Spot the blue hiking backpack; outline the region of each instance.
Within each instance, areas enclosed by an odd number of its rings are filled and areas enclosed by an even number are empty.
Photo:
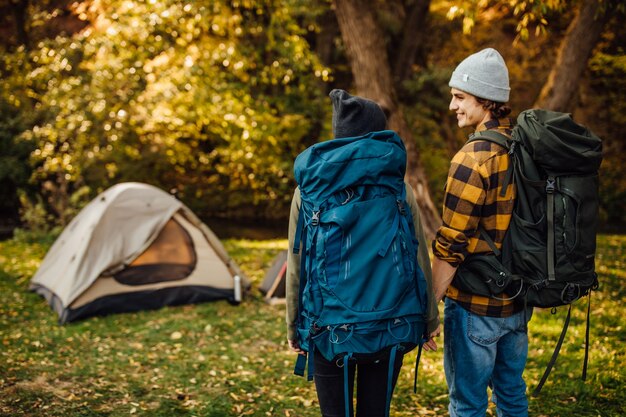
[[[299,303],[297,334],[301,348],[308,352],[308,380],[313,377],[313,353],[318,350],[327,360],[344,364],[346,416],[349,414],[347,373],[349,361],[366,360],[368,356],[382,352],[390,355],[389,376],[392,372],[397,350],[405,352],[419,345],[417,362],[426,333],[427,295],[424,275],[417,261],[417,241],[411,212],[407,202],[404,179],[406,164],[406,152],[403,142],[395,132],[387,130],[356,137],[336,139],[313,145],[298,156],[294,163],[295,178],[299,186],[302,200],[293,251],[301,255]],[[303,376],[306,365],[306,356],[299,355],[294,373]],[[391,377],[388,379],[387,414],[391,398]]]

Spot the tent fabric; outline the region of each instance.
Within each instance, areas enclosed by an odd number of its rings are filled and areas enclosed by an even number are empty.
[[[105,271],[113,272],[121,269],[141,253],[157,235],[163,226],[183,204],[156,187],[137,183],[121,183],[110,188],[90,202],[67,226],[49,250],[32,280],[31,284],[45,286],[58,297],[63,306],[67,306],[95,281],[100,274]]]
[[[240,277],[244,289],[251,285],[228,254],[219,240],[187,207],[166,192],[150,185],[138,183],[123,183],[111,187],[93,200],[74,218],[51,247],[31,281],[31,289],[45,297],[63,322],[70,320],[79,309],[88,315],[122,311],[135,311],[139,309],[234,297],[235,275]]]

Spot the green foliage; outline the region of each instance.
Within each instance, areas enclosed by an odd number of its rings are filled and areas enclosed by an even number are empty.
[[[33,198],[28,198],[24,192],[20,192],[19,196],[21,204],[20,215],[21,220],[26,228],[33,233],[37,234],[48,233],[50,229],[55,223],[53,216],[47,212],[39,195],[37,195]],[[16,228],[15,232],[19,232],[21,230]]]
[[[20,205],[17,193],[17,189],[28,190],[28,184],[31,173],[31,169],[28,162],[30,154],[35,148],[36,144],[23,140],[18,137],[21,132],[29,126],[30,120],[30,114],[24,104],[25,97],[20,97],[11,88],[10,79],[0,84],[0,215],[6,219],[17,220],[18,212]],[[0,70],[3,65],[3,60],[0,56]]]
[[[532,28],[534,27],[534,34],[538,36],[546,33],[548,26],[547,16],[550,12],[564,9],[566,4],[563,0],[503,0],[494,2],[490,2],[485,0],[465,0],[453,2],[449,8],[447,15],[450,20],[461,18],[462,22],[463,33],[467,35],[471,33],[477,21],[480,20],[482,14],[498,13],[498,9],[505,9],[514,15],[518,21],[515,28],[516,36],[514,43],[520,40],[524,41],[528,40]]]
[[[224,246],[253,281],[253,290],[239,307],[218,302],[94,318],[64,326],[57,325],[56,316],[43,299],[27,290],[29,280],[52,241],[52,236],[22,236],[0,244],[0,415],[61,417],[100,416],[114,417],[131,415],[156,417],[185,416],[279,416],[308,417],[318,416],[319,412],[313,384],[292,374],[294,357],[285,344],[284,307],[266,305],[257,289],[276,254],[287,246],[286,240],[261,241],[227,240]],[[591,337],[588,382],[581,382],[586,305],[584,300],[574,305],[571,324],[556,365],[540,396],[530,400],[530,415],[600,417],[624,416],[626,400],[626,357],[622,344],[626,336],[626,320],[620,307],[626,300],[624,262],[626,236],[604,235],[598,238],[597,270],[601,287],[591,298]],[[415,363],[414,352],[406,356],[392,405],[392,416],[447,416],[447,394],[440,350],[424,353],[419,366],[418,394],[412,392]],[[530,351],[525,376],[530,390],[535,387],[549,360],[563,324],[565,309],[560,309],[556,315],[547,310],[536,310],[530,325]],[[495,415],[494,406],[490,404],[489,415]]]
[[[36,123],[22,132],[19,138],[35,145],[31,163],[36,169],[31,181],[46,185],[41,191],[56,217],[67,218],[65,211],[72,206],[71,196],[84,185],[89,187],[92,195],[119,181],[142,181],[168,189],[177,189],[179,197],[193,208],[223,214],[248,208],[250,216],[271,215],[288,204],[292,186],[290,173],[293,157],[303,148],[302,143],[321,118],[323,101],[318,81],[327,73],[310,50],[301,24],[313,19],[315,13],[298,0],[251,2],[216,1],[205,5],[171,0],[164,1],[119,0],[95,5],[91,26],[74,36],[43,40],[31,52],[21,48],[13,54],[6,54],[3,74],[21,94],[33,98]]]
[[[14,5],[28,5],[25,26],[28,42],[21,46],[15,32],[0,43],[0,214],[15,218],[19,206],[24,226],[40,230],[65,224],[90,198],[119,181],[143,181],[173,192],[201,216],[262,217],[286,218],[293,186],[292,163],[297,154],[329,131],[330,104],[325,95],[330,86],[351,89],[351,74],[337,27],[332,24],[332,2],[293,0],[234,1],[130,0],[60,2],[49,0],[35,2],[0,0],[2,11]],[[414,133],[435,201],[439,202],[449,159],[467,134],[455,128],[447,110],[449,72],[463,57],[487,45],[503,51],[509,65],[514,113],[531,106],[552,64],[559,40],[579,2],[566,4],[561,0],[453,0],[432,1],[427,22],[428,41],[420,46],[410,82],[396,88],[398,100]],[[625,5],[613,0],[601,2],[615,12],[590,67],[591,101],[611,104],[577,109],[604,138],[622,138],[625,116],[622,19]],[[624,180],[621,176],[623,141],[608,139],[602,177],[603,218],[610,223],[623,223]],[[417,2],[376,1],[377,15],[390,49],[400,46],[408,13]],[[11,32],[13,13],[0,17]],[[547,36],[531,37],[532,31],[546,32]],[[461,36],[463,28],[472,30],[471,36]],[[322,65],[317,53],[329,61]],[[525,42],[513,42],[529,36]]]

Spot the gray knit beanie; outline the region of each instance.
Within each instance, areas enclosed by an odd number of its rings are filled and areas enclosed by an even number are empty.
[[[333,89],[329,94],[333,105],[332,124],[333,134],[335,138],[353,137],[365,135],[370,132],[385,130],[387,122],[385,114],[378,104],[370,100],[356,96],[352,96],[344,90],[338,89]]]
[[[508,70],[503,58],[494,48],[486,48],[468,57],[460,63],[454,71],[449,82],[449,86],[481,98],[497,102],[505,103],[508,102],[510,92]]]

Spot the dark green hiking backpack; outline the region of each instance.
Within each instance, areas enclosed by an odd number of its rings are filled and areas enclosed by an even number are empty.
[[[516,184],[517,194],[510,225],[503,242],[502,250],[498,251],[487,234],[481,230],[481,235],[490,245],[496,256],[472,255],[461,264],[454,281],[455,286],[465,291],[495,298],[520,298],[526,305],[540,307],[570,306],[563,331],[544,377],[533,394],[538,394],[555,361],[569,323],[572,302],[588,294],[599,285],[595,271],[595,255],[599,205],[598,188],[598,172],[602,158],[602,140],[584,127],[574,122],[570,115],[546,110],[528,110],[520,113],[511,138],[492,130],[483,131],[473,135],[469,140],[488,140],[499,144],[509,150],[511,161],[507,179],[502,189],[503,194],[512,180]],[[583,380],[586,376],[587,355],[586,351],[583,373]],[[587,324],[587,340],[589,331]]]

